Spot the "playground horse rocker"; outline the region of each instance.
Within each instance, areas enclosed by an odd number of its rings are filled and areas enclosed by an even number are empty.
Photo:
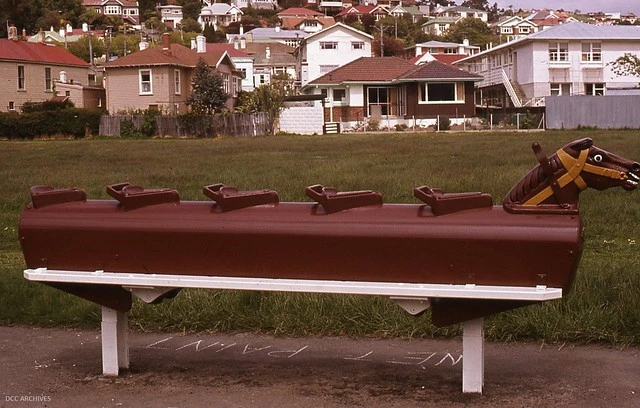
[[[385,204],[380,193],[368,190],[345,192],[319,185],[307,187],[305,194],[316,202],[280,202],[275,190],[240,191],[234,187],[216,184],[203,187],[203,194],[213,201],[180,201],[178,192],[170,189],[146,189],[125,183],[107,186],[107,193],[115,200],[88,200],[83,189],[36,186],[31,188],[31,201],[22,213],[19,228],[20,241],[27,267],[24,276],[102,305],[103,374],[118,375],[120,369],[128,368],[127,313],[132,307],[132,293],[149,304],[176,296],[182,288],[201,288],[373,295],[390,297],[408,312],[417,316],[430,307],[433,324],[440,326],[463,322],[463,392],[482,392],[484,365],[482,318],[487,315],[561,297],[569,293],[583,248],[583,237],[577,195],[586,188],[605,189],[619,186],[627,190],[635,190],[640,180],[640,164],[594,147],[590,138],[569,143],[547,159],[537,142],[532,146],[539,164],[517,183],[504,199],[503,205],[494,205],[490,195],[477,192],[449,193],[422,185],[413,191],[420,204]]]

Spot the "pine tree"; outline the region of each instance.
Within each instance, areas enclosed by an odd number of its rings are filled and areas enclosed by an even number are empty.
[[[186,103],[191,109],[192,113],[203,115],[210,115],[224,110],[226,102],[230,96],[224,90],[222,77],[218,74],[211,70],[207,63],[201,57],[195,68],[194,76],[192,80],[192,90],[187,98]]]

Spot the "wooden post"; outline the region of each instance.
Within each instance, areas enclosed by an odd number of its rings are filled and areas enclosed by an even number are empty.
[[[127,314],[102,306],[102,322],[101,326],[102,346],[103,375],[108,376],[119,376],[119,369],[125,369],[129,368],[128,331],[128,319]]]

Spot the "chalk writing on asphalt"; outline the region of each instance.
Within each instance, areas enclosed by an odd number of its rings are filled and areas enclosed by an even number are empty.
[[[273,358],[294,358],[304,352],[310,352],[314,351],[307,345],[302,345],[289,348],[283,348],[270,345],[253,345],[249,343],[225,342],[200,340],[185,342],[171,336],[154,341],[143,348],[168,350],[183,352],[235,353],[241,356],[264,354]],[[391,356],[387,353],[376,352],[375,350],[367,350],[353,355],[334,355],[340,359],[361,362],[383,362],[389,364],[426,367],[424,366],[455,366],[463,359],[463,354],[446,352],[420,351],[399,352],[395,355]]]

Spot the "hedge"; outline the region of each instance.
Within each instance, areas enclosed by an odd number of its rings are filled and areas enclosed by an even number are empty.
[[[104,114],[104,110],[98,109],[86,109],[70,108],[65,110],[46,111],[27,113],[0,113],[0,137],[11,139],[32,139],[38,137],[49,137],[55,135],[61,135],[82,138],[88,135],[99,135],[100,117]]]

